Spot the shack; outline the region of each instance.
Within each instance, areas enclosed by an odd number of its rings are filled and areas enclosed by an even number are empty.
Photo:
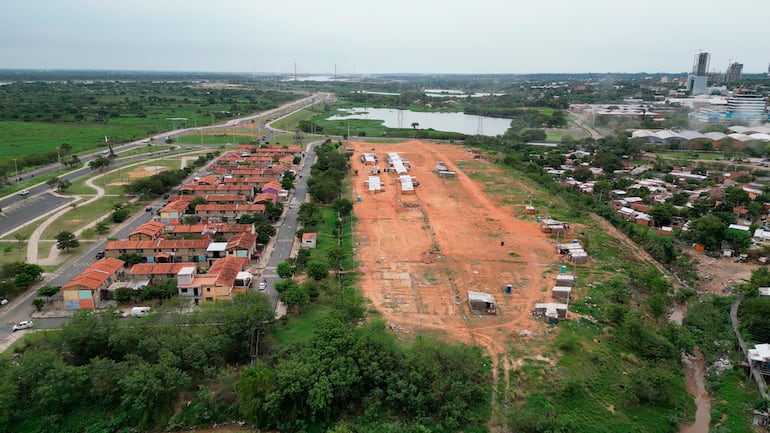
[[[496,306],[494,296],[487,293],[472,291],[468,291],[468,300],[470,309],[475,314],[496,314]]]
[[[575,280],[575,276],[570,274],[560,274],[556,276],[556,286],[567,287],[573,287],[574,285]]]
[[[566,318],[567,313],[568,309],[568,305],[560,303],[535,303],[535,314],[542,317],[555,318]]]
[[[557,234],[562,233],[569,229],[569,223],[562,222],[554,219],[546,218],[541,220],[541,228],[542,232],[547,233],[553,233]]]
[[[572,287],[558,286],[554,286],[552,289],[552,297],[559,299],[565,299],[569,300],[571,295]]]

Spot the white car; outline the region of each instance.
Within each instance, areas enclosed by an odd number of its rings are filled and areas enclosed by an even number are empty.
[[[258,289],[261,291],[267,290],[266,289],[266,287],[267,285],[265,281],[263,281],[259,283]]]
[[[14,325],[12,329],[14,332],[20,330],[28,329],[32,327],[33,327],[33,322],[30,320],[26,320],[18,323]]]
[[[27,196],[31,193],[30,192],[29,190],[24,190],[18,193],[20,194],[18,195],[23,196]]]

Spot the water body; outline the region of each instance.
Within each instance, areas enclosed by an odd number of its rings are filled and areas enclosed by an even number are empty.
[[[381,120],[386,128],[411,128],[413,123],[419,123],[418,129],[433,129],[439,131],[455,132],[470,135],[478,134],[480,125],[482,135],[493,136],[504,134],[510,126],[510,119],[471,115],[460,112],[456,113],[432,112],[417,112],[409,110],[401,110],[389,108],[371,108],[355,107],[350,109],[342,110],[345,114],[331,116],[326,120],[348,120],[352,119]],[[402,121],[399,126],[399,111],[402,112]]]
[[[455,98],[476,97],[499,96],[505,95],[505,93],[474,92],[470,94],[460,90],[444,89],[424,89],[425,94],[429,97],[440,98]]]

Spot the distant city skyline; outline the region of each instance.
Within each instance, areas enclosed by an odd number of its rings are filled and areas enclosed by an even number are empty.
[[[532,1],[479,0],[475,1],[444,0],[365,2],[350,0],[311,1],[307,0],[224,0],[217,2],[198,0],[67,0],[13,0],[0,3],[0,69],[73,69],[276,73],[293,74],[295,62],[299,74],[333,74],[336,65],[338,75],[380,73],[515,74],[548,73],[682,73],[691,70],[693,58],[701,50],[711,55],[709,72],[726,71],[730,63],[742,63],[744,74],[766,73],[770,62],[770,51],[756,38],[770,10],[767,0],[737,0],[729,4],[729,14],[721,12],[725,5],[712,0],[680,1],[649,0],[642,5],[612,0],[570,0]]]

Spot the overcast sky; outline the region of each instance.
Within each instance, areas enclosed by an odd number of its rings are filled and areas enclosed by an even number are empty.
[[[177,0],[0,0],[0,68],[157,70],[162,71],[293,72],[295,62],[298,73],[332,73],[336,62],[338,74],[395,72],[432,73],[641,72],[678,72],[691,70],[694,55],[700,50],[711,53],[710,71],[724,71],[731,60],[744,63],[744,72],[766,72],[770,61],[770,45],[766,41],[770,0],[648,0],[643,2],[627,0]]]

